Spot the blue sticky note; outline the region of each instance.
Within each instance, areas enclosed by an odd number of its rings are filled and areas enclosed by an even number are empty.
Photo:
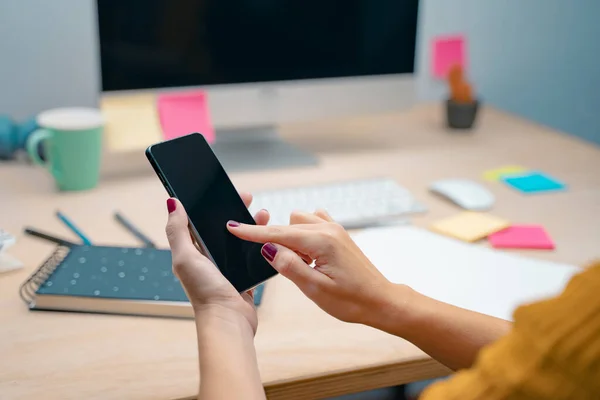
[[[550,191],[558,191],[566,189],[566,185],[552,177],[540,172],[531,172],[529,173],[517,176],[507,176],[501,179],[508,185],[524,193],[538,193]]]

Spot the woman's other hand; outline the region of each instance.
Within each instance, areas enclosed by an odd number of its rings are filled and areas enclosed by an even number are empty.
[[[313,214],[297,213],[292,214],[289,226],[228,226],[229,231],[243,239],[264,243],[262,253],[275,269],[291,280],[322,309],[334,317],[347,322],[362,323],[408,340],[440,362],[454,370],[471,366],[481,348],[505,334],[511,327],[509,322],[453,306],[422,295],[405,285],[391,283],[377,270],[342,227],[334,223],[324,211]],[[403,251],[399,242],[399,248],[390,251]],[[399,264],[398,268],[411,268]],[[314,260],[315,267],[308,266]]]
[[[197,316],[203,312],[214,312],[219,315],[224,315],[233,313],[237,316],[242,316],[250,325],[254,333],[257,328],[257,317],[253,302],[253,297],[251,292],[240,294],[222,274],[214,264],[198,250],[191,237],[188,227],[188,217],[181,203],[177,199],[171,198],[167,200],[169,216],[166,228],[166,233],[172,253],[173,271],[180,280]],[[255,217],[257,225],[267,225],[270,216],[266,211],[260,210]],[[252,195],[244,193],[240,195],[248,208],[252,200]]]
[[[312,300],[326,312],[342,321],[367,324],[371,325],[381,318],[381,314],[391,293],[397,285],[390,283],[365,256],[342,226],[333,222],[325,211],[318,211],[313,214],[296,212],[291,215],[290,226],[257,226],[229,223],[228,228],[231,233],[242,239],[264,244],[262,254],[280,274],[290,279]],[[314,269],[310,265],[314,260]]]

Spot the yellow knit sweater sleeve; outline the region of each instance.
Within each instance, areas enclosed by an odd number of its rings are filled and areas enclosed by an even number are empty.
[[[471,400],[480,399],[493,400],[550,399],[554,400],[571,399],[600,399],[600,262],[573,277],[559,297],[520,307],[515,311],[513,328],[509,334],[483,349],[473,367],[457,373],[448,380],[432,385],[421,396],[420,400]]]

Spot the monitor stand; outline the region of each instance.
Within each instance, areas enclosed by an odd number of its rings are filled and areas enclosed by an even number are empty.
[[[258,126],[249,128],[217,129],[216,134],[216,140],[212,148],[227,172],[240,172],[254,170],[275,169],[318,165],[318,159],[312,154],[300,149],[285,141],[278,135],[274,126]]]

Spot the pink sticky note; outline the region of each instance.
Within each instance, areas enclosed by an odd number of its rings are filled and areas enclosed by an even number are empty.
[[[213,143],[215,139],[215,134],[214,129],[211,123],[207,97],[204,91],[193,91],[189,92],[159,94],[157,102],[158,114],[163,133],[164,139],[171,139],[192,133],[198,132],[202,134],[209,143]]]
[[[554,249],[555,247],[554,243],[543,227],[536,225],[515,225],[498,232],[491,234],[488,238],[493,247],[498,248],[541,249]]]
[[[451,67],[455,65],[459,65],[466,69],[466,61],[465,38],[461,35],[456,36],[438,37],[433,40],[432,65],[432,73],[435,78],[446,79]]]

